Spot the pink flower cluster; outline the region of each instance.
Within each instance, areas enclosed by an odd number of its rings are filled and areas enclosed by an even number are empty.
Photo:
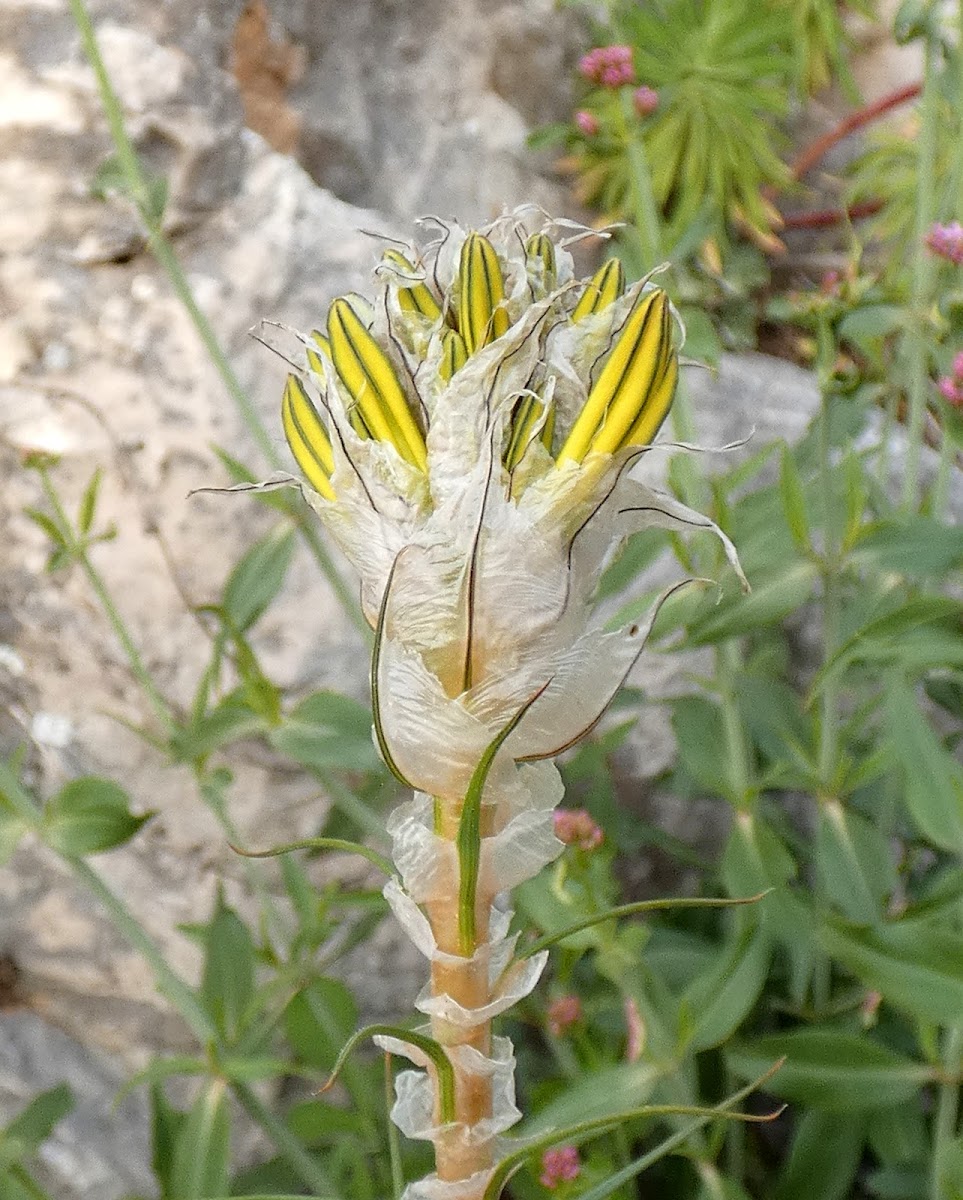
[[[963,351],[956,353],[953,363],[952,375],[943,377],[937,382],[937,387],[940,393],[947,402],[954,406],[963,408]]]
[[[958,220],[945,225],[934,224],[927,235],[925,241],[927,248],[936,255],[950,261],[956,265],[963,265],[963,226]]]
[[[573,1145],[567,1145],[544,1151],[542,1158],[542,1173],[540,1177],[540,1182],[544,1187],[555,1190],[559,1182],[576,1180],[580,1172],[580,1163],[578,1149]]]
[[[603,830],[596,824],[585,809],[571,810],[559,809],[554,812],[554,831],[559,840],[568,845],[574,845],[585,851],[594,850],[604,841]]]
[[[562,1035],[567,1028],[581,1020],[583,1013],[581,1002],[577,995],[566,995],[558,998],[551,1003],[547,1011],[548,1027],[553,1036],[558,1037]]]
[[[595,48],[586,54],[579,60],[578,67],[579,73],[589,81],[600,86],[614,89],[634,82],[635,78],[631,47],[623,44]]]

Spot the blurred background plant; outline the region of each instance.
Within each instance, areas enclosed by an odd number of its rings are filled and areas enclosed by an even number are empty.
[[[616,622],[646,610],[667,562],[723,582],[721,594],[670,601],[658,622],[656,648],[665,655],[696,654],[692,691],[669,702],[678,755],[665,785],[674,796],[725,810],[727,834],[717,848],[680,842],[621,806],[620,747],[651,701],[626,688],[606,725],[563,763],[570,809],[558,818],[564,857],[518,893],[519,926],[532,945],[584,924],[559,942],[549,974],[512,1020],[530,1136],[591,1117],[612,1122],[596,1135],[533,1153],[505,1190],[509,1196],[687,1200],[958,1200],[963,1193],[963,771],[956,753],[963,710],[963,637],[959,597],[963,536],[958,525],[963,333],[963,66],[959,18],[937,4],[903,4],[891,35],[922,47],[921,84],[861,109],[848,63],[848,9],[829,0],[668,0],[607,7],[578,70],[586,91],[571,124],[541,136],[564,143],[579,197],[605,220],[625,221],[616,249],[632,275],[671,259],[667,285],[688,321],[691,353],[713,360],[733,344],[775,348],[816,371],[822,406],[800,443],[760,445],[726,471],[707,479],[686,454],[671,459],[668,483],[681,498],[709,512],[737,543],[754,590],[743,598],[708,540],[690,552],[669,535],[638,534],[599,584]],[[423,1150],[392,1135],[385,1113],[392,1065],[361,1055],[348,1061],[336,1093],[315,1094],[358,1022],[358,1004],[337,972],[341,957],[370,936],[387,909],[374,882],[316,889],[293,852],[272,865],[246,858],[260,917],[248,923],[220,896],[207,923],[188,930],[205,954],[199,986],[179,975],[88,858],[135,837],[146,820],[115,781],[82,777],[49,798],[30,793],[17,756],[0,770],[0,847],[8,855],[28,830],[58,854],[142,954],[197,1043],[194,1053],[157,1059],[128,1085],[150,1089],[156,1186],[164,1200],[291,1194],[350,1200],[390,1196],[428,1167]],[[98,474],[70,514],[52,458],[32,457],[47,503],[31,515],[51,539],[50,571],[80,570],[117,635],[154,714],[140,733],[175,767],[185,767],[233,844],[231,753],[242,739],[256,739],[314,778],[332,807],[308,855],[355,852],[382,866],[385,816],[400,795],[371,748],[367,708],[330,691],[287,697],[259,663],[250,635],[281,589],[305,514],[268,495],[278,525],[252,546],[224,582],[218,601],[195,613],[208,654],[187,712],[165,697],[93,560],[112,531],[97,524]],[[832,210],[779,211],[832,143],[910,100],[914,133],[872,131],[839,187]],[[0,1134],[0,1197],[43,1197],[29,1160],[71,1101],[61,1088],[38,1099]],[[156,253],[191,309],[192,297],[162,233],[160,192],[149,184],[117,118],[117,161],[98,184],[135,202]],[[619,1117],[643,1105],[712,1106],[786,1057],[764,1090],[791,1107],[777,1123],[737,1124],[674,1115]],[[789,160],[791,117],[830,82],[852,99],[853,117]],[[630,868],[646,856],[693,899],[764,897],[741,907],[656,905]],[[784,239],[824,228],[840,265],[825,273],[785,252]],[[238,1171],[230,1149],[241,1109],[264,1131],[262,1161]],[[697,437],[684,390],[672,417],[680,441]],[[231,480],[254,479],[262,467],[221,456]],[[197,309],[200,336],[215,342]]]

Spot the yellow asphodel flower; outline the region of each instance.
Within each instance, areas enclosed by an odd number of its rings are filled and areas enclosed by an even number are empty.
[[[709,519],[631,478],[630,467],[651,444],[670,408],[678,376],[677,325],[666,293],[647,279],[626,289],[622,268],[614,260],[581,283],[552,222],[531,230],[526,214],[513,214],[476,233],[446,226],[428,247],[386,251],[377,270],[379,293],[371,306],[354,296],[334,300],[323,332],[304,339],[305,368],[287,382],[282,407],[284,433],[306,481],[305,494],[360,575],[364,613],[377,632],[372,682],[377,739],[386,762],[417,794],[393,816],[390,826],[400,878],[385,891],[397,915],[432,962],[432,988],[418,1001],[458,1074],[456,1121],[439,1125],[429,1076],[400,1077],[396,1119],[405,1132],[434,1141],[439,1174],[409,1188],[407,1200],[480,1197],[498,1154],[499,1138],[518,1116],[512,1099],[510,1046],[490,1037],[490,1020],[533,986],[545,960],[535,955],[512,968],[506,918],[491,905],[495,895],[532,876],[558,852],[551,816],[562,790],[551,759],[595,723],[641,651],[651,620],[608,631],[593,618],[594,591],[602,568],[631,532],[648,526],[714,530],[738,572],[734,548]]]

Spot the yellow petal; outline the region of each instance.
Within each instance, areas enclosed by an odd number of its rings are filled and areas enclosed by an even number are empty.
[[[526,255],[529,260],[539,260],[533,264],[535,277],[541,276],[542,291],[546,293],[552,291],[556,287],[557,279],[557,270],[554,246],[550,239],[543,233],[531,235],[526,244]]]
[[[604,419],[604,424],[591,442],[590,452],[612,453],[625,443],[631,431],[638,425],[644,430],[653,425],[653,437],[666,413],[674,391],[674,379],[669,390],[667,403],[657,416],[651,415],[658,411],[658,402],[653,406],[660,383],[664,380],[670,361],[675,358],[672,348],[671,319],[667,297],[659,290],[639,327],[635,346]]]
[[[580,415],[576,420],[559,454],[559,461],[571,458],[581,463],[589,449],[614,451],[633,425],[664,360],[667,326],[664,318],[667,302],[663,291],[655,289],[639,297],[622,328]],[[596,445],[596,441],[604,422],[610,432]]]
[[[572,322],[578,322],[589,314],[602,311],[624,293],[625,283],[624,270],[620,261],[614,258],[607,261],[596,273],[587,285],[572,314]]]
[[[397,291],[398,301],[403,310],[419,313],[433,320],[441,319],[441,307],[426,284],[421,282],[408,285],[399,284]],[[394,249],[387,249],[383,256],[383,260],[408,275],[416,274],[415,266],[403,255]]]
[[[282,401],[282,423],[285,435],[296,462],[312,487],[327,499],[332,500],[336,497],[330,482],[330,476],[334,468],[332,448],[324,423],[296,376],[288,375]]]
[[[453,330],[446,329],[443,335],[443,354],[439,369],[439,373],[442,379],[449,381],[452,377],[467,361],[468,353],[462,337]]]
[[[504,298],[504,282],[496,253],[490,242],[481,234],[471,233],[463,244],[460,257],[459,279],[458,316],[459,330],[469,355],[503,334],[509,328],[508,313],[500,306]]]
[[[409,408],[407,398],[387,356],[369,332],[347,300],[340,298],[333,302],[328,317],[328,336],[333,364],[348,391],[356,402],[365,425],[377,439],[392,443],[401,455],[424,471],[427,462],[424,439]]]

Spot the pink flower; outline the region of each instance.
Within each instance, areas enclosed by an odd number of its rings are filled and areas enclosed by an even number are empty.
[[[580,1172],[580,1163],[578,1149],[573,1145],[567,1145],[545,1151],[542,1156],[542,1173],[540,1177],[540,1182],[544,1187],[554,1190],[560,1181],[571,1181],[576,1179]]]
[[[925,239],[925,244],[931,252],[958,265],[963,265],[963,227],[958,220],[945,225],[937,223],[932,226]]]
[[[581,1020],[583,1014],[581,1002],[578,996],[572,995],[565,995],[553,1001],[547,1010],[548,1027],[553,1036],[559,1037],[570,1026]]]
[[[554,831],[559,840],[568,845],[576,845],[580,850],[589,851],[596,849],[604,841],[604,833],[585,809],[571,810],[560,809],[554,812]]]
[[[597,47],[582,56],[578,64],[579,73],[589,81],[600,86],[614,89],[626,84],[634,82],[635,78],[631,47],[624,45],[612,45],[604,47]]]
[[[963,386],[958,380],[947,377],[943,377],[937,381],[937,388],[940,393],[947,402],[956,407],[963,407]]]
[[[583,109],[577,111],[574,115],[574,120],[576,125],[583,134],[589,137],[595,136],[599,130],[599,125],[598,120],[592,112]]]
[[[657,91],[646,85],[642,85],[636,89],[633,95],[633,105],[638,115],[643,118],[652,114],[659,105],[659,97]]]

